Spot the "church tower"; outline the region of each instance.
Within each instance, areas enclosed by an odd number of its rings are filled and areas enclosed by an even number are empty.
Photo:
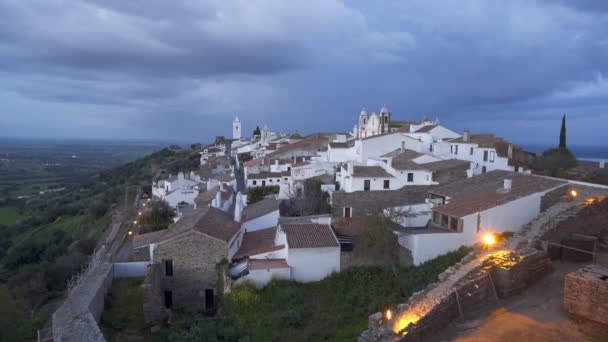
[[[241,139],[242,135],[241,134],[241,124],[240,120],[237,115],[237,117],[233,120],[233,122],[232,129],[233,127],[232,137],[234,140],[238,140]]]
[[[380,133],[385,133],[389,132],[390,120],[390,113],[386,105],[386,104],[381,108],[379,117],[380,121]]]

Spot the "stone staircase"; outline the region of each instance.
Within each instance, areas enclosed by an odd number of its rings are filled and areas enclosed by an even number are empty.
[[[553,229],[561,222],[576,215],[583,206],[581,202],[575,201],[569,202],[561,202],[549,208],[534,219],[517,232],[514,235],[509,242],[508,249],[516,249],[531,245],[537,240],[546,232]]]

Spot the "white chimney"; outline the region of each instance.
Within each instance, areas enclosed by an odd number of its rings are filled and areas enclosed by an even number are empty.
[[[508,147],[508,158],[513,158],[513,145],[509,144]]]
[[[504,179],[504,189],[508,191],[511,190],[512,186],[512,180],[510,179]]]
[[[601,169],[605,168],[605,161],[603,160],[602,159],[599,163],[599,168],[603,168]]]
[[[184,178],[184,173],[180,171],[179,173],[178,171],[178,180],[183,180]]]
[[[221,206],[221,193],[222,192],[218,191],[216,193],[214,202],[213,207],[218,208],[218,210]]]
[[[241,222],[242,214],[242,209],[243,211],[242,204],[242,196],[240,192],[238,192],[236,197],[235,202],[234,221],[239,222]]]
[[[353,163],[351,162],[350,161],[347,165],[347,172],[351,175],[353,174],[354,170]]]
[[[470,138],[470,131],[468,130],[464,130],[463,137],[462,135],[463,142],[469,142]]]

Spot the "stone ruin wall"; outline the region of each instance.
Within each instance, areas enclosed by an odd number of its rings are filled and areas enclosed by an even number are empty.
[[[570,314],[603,324],[608,325],[608,303],[605,298],[608,298],[608,268],[595,265],[591,265],[574,272],[567,274],[564,281],[564,307]]]
[[[359,337],[359,342],[386,341],[420,342],[438,330],[444,328],[456,319],[466,318],[467,314],[497,301],[498,298],[503,298],[523,290],[548,272],[550,268],[550,260],[539,251],[535,251],[525,255],[512,258],[508,256],[501,260],[485,263],[483,267],[475,269],[455,285],[453,291],[439,302],[433,306],[431,310],[414,324],[411,324],[398,335],[391,331],[393,322],[386,322],[382,313],[375,313],[369,317],[369,329]],[[398,306],[398,314],[404,312],[422,298],[424,291],[414,294],[407,303]],[[444,279],[445,275],[441,274],[438,279]],[[435,284],[428,287],[432,288]]]

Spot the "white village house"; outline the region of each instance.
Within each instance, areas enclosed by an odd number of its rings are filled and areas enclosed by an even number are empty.
[[[538,215],[541,209],[541,200],[544,194],[568,183],[559,180],[527,174],[500,170],[485,173],[485,174],[439,186],[430,190],[427,203],[403,208],[407,216],[409,210],[421,215],[415,215],[415,220],[396,220],[406,227],[399,231],[399,243],[411,252],[414,264],[417,265],[463,246],[471,246],[480,242],[483,234],[487,233],[516,232]],[[426,222],[424,227],[420,227],[421,222]]]

